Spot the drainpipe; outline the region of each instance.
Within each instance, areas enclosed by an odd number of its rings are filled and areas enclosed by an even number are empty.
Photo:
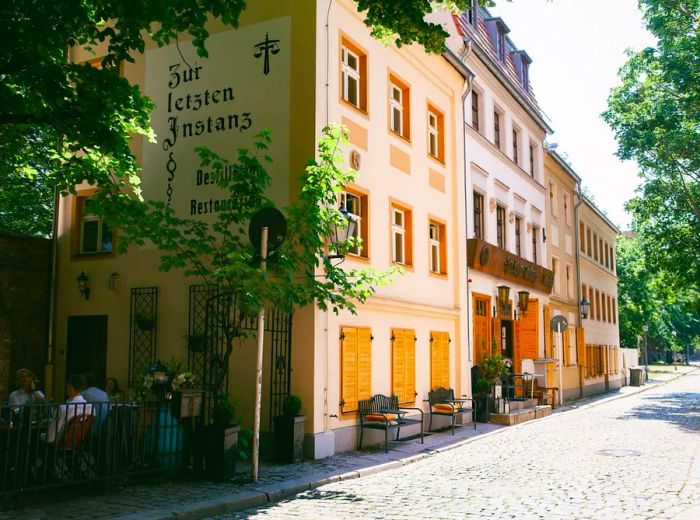
[[[56,289],[57,281],[56,277],[57,269],[57,242],[58,220],[60,193],[57,187],[54,187],[54,196],[53,219],[51,242],[52,242],[51,263],[49,291],[49,302],[47,332],[47,341],[46,360],[44,368],[44,388],[47,398],[52,398],[54,394],[54,348],[55,326],[55,311]]]
[[[581,181],[580,179],[576,181],[577,187],[576,195],[577,201],[574,208],[575,212],[574,218],[575,224],[575,230],[574,234],[575,238],[576,277],[577,285],[577,318],[576,316],[577,327],[582,327],[581,305],[580,303],[582,299],[581,288],[580,255],[580,241],[583,238],[579,236],[580,229],[579,214],[579,208],[583,201],[581,194]],[[578,351],[577,354],[577,358],[579,381],[579,395],[581,399],[583,396],[583,368],[578,357]]]

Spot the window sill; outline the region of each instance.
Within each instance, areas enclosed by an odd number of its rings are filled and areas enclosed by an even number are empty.
[[[104,252],[84,253],[73,253],[71,256],[71,260],[78,261],[90,260],[95,259],[101,259],[116,258],[116,253],[113,251],[108,251]]]
[[[400,263],[401,262],[392,262],[392,265],[399,267],[404,270],[407,271],[411,272],[415,272],[415,269],[413,265]]]
[[[446,281],[448,280],[448,274],[439,272],[429,271],[429,274],[431,277]]]
[[[446,167],[446,164],[444,160],[431,154],[432,153],[428,152],[427,155],[432,161],[442,166],[443,168]]]
[[[389,127],[388,132],[388,133],[395,138],[407,145],[410,146],[412,145],[410,138],[398,133],[390,128]]]
[[[369,115],[368,111],[364,110],[341,97],[340,100],[341,104],[347,107],[352,109],[356,113],[361,115],[367,119],[369,119]]]

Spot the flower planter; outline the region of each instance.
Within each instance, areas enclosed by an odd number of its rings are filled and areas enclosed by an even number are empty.
[[[176,390],[172,392],[170,406],[173,417],[177,419],[181,419],[200,416],[201,408],[203,392],[199,390]]]
[[[475,396],[476,408],[476,422],[487,423],[489,420],[490,413],[489,410],[489,394],[478,394]]]
[[[274,460],[277,462],[288,463],[304,461],[303,447],[306,416],[301,415],[295,416],[290,416],[282,415],[274,418]]]
[[[236,467],[236,449],[238,442],[238,434],[240,430],[240,425],[232,425],[225,428],[215,425],[204,426],[202,439],[205,464],[205,471],[207,478],[216,481],[230,480],[234,475]]]

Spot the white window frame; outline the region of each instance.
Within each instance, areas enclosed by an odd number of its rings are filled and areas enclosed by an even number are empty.
[[[437,223],[429,222],[429,227],[430,260],[430,272],[440,274],[441,272],[441,267],[440,248],[441,244],[440,227]]]
[[[97,254],[101,253],[112,252],[114,247],[113,240],[110,239],[111,248],[103,248],[103,234],[105,230],[105,225],[102,218],[92,213],[89,213],[87,209],[89,198],[83,197],[80,227],[80,254]],[[97,232],[95,250],[84,250],[85,240],[85,225],[90,222],[97,222]],[[111,234],[108,229],[108,234]]]
[[[392,207],[392,262],[406,265],[406,212],[400,208]],[[401,245],[397,249],[397,243]],[[400,223],[396,222],[400,219]],[[397,217],[401,217],[398,220]]]
[[[404,94],[403,89],[396,84],[392,82],[390,84],[390,111],[391,115],[390,126],[391,130],[400,136],[404,136],[404,130],[403,126],[404,112],[403,100]],[[398,100],[396,96],[396,95],[398,95]]]
[[[362,197],[355,194],[344,191],[340,195],[341,201],[341,206],[345,207],[349,214],[356,219],[356,223],[353,235],[354,238],[361,238],[361,229]],[[348,253],[355,255],[360,256],[362,247],[367,247],[363,242],[362,246],[356,246],[347,249]],[[351,204],[348,204],[348,199],[349,197],[353,199],[354,208]],[[351,206],[356,211],[350,211]]]
[[[439,115],[432,110],[428,110],[428,153],[439,160]]]
[[[361,105],[361,84],[360,61],[360,56],[347,48],[348,47],[342,46],[342,98],[346,101],[359,109]],[[356,83],[356,91],[357,100],[350,100],[350,90],[349,88],[350,80],[354,80]],[[356,68],[352,67],[349,62],[349,57],[355,58]]]

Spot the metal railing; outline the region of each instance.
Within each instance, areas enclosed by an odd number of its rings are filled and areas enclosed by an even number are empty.
[[[156,402],[124,403],[104,403],[56,404],[34,403],[15,408],[4,407],[0,421],[0,495],[6,497],[29,491],[75,483],[119,478],[181,467],[185,463],[183,446],[185,433],[183,425],[171,415],[168,404]]]

